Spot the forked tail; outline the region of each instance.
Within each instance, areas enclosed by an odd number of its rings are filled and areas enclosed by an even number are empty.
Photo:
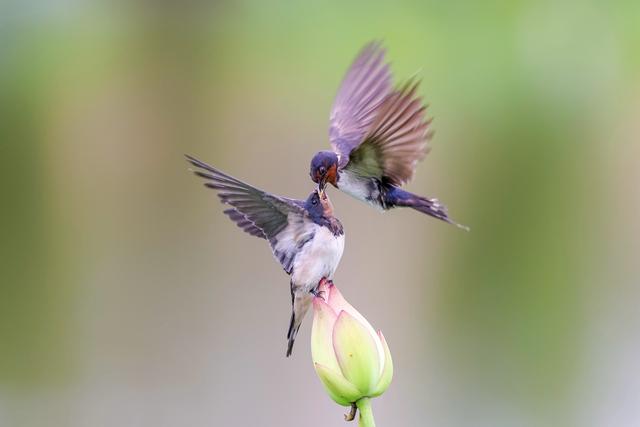
[[[290,323],[287,335],[288,343],[287,348],[286,357],[289,357],[292,353],[293,346],[298,332],[301,325],[301,321],[296,322],[296,316],[295,311],[292,311]]]
[[[291,283],[292,311],[291,318],[287,335],[288,342],[286,356],[289,357],[292,353],[294,343],[302,322],[306,313],[310,307],[313,296],[308,290],[301,286]]]
[[[385,201],[389,206],[408,207],[412,208],[418,211],[456,226],[467,231],[470,231],[468,227],[458,223],[451,219],[448,215],[447,208],[436,199],[425,198],[393,186],[385,195]]]

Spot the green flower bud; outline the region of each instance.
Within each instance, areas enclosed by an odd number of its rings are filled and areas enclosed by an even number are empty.
[[[393,364],[387,344],[381,332],[376,332],[366,319],[345,300],[334,285],[323,284],[319,289],[326,298],[318,297],[313,299],[314,317],[312,329],[312,356],[316,372],[331,398],[337,403],[343,406],[349,406],[363,398],[380,396],[388,387],[393,377]]]

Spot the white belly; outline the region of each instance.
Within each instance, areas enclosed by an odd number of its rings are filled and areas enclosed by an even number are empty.
[[[314,288],[323,277],[331,280],[342,256],[344,247],[344,234],[336,236],[325,227],[316,225],[315,234],[313,240],[306,244],[297,255],[294,261],[292,279],[293,283],[310,289]]]
[[[373,181],[369,181],[363,180],[355,176],[351,173],[347,171],[342,171],[338,181],[338,188],[345,193],[378,209],[384,211],[378,200],[380,196],[379,190]]]

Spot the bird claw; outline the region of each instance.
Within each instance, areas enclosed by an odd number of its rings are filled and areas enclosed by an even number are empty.
[[[325,299],[324,298],[325,291],[320,290],[320,288],[324,285],[333,286],[333,281],[325,278],[324,276],[318,283],[318,284],[315,289],[310,290],[310,292],[313,296],[318,297]]]
[[[334,285],[333,281],[324,277],[322,278],[321,278],[318,284],[318,288],[319,287],[326,284],[328,286],[332,286]]]
[[[325,292],[318,289],[319,287],[319,286],[309,291],[314,297],[324,298],[324,294]]]

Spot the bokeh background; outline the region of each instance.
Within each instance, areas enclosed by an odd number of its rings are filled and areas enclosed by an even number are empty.
[[[284,1],[158,2],[13,1],[4,0],[0,6],[0,426],[341,426],[343,410],[326,397],[312,368],[309,345],[310,316],[304,324],[292,359],[283,357],[290,310],[288,280],[263,242],[242,233],[223,216],[217,199],[188,172],[182,153],[191,153],[234,175],[278,194],[302,198],[311,191],[307,164],[315,151],[327,148],[328,111],[341,78],[358,50],[371,39],[383,39],[397,79],[418,75],[435,124],[433,147],[408,189],[442,199],[456,219],[472,227],[470,234],[407,210],[380,214],[334,190],[329,193],[347,232],[347,246],[335,280],[347,298],[386,334],[397,369],[391,388],[373,404],[379,426],[533,426],[628,427],[640,425],[640,222],[640,1],[510,1],[288,2]]]

